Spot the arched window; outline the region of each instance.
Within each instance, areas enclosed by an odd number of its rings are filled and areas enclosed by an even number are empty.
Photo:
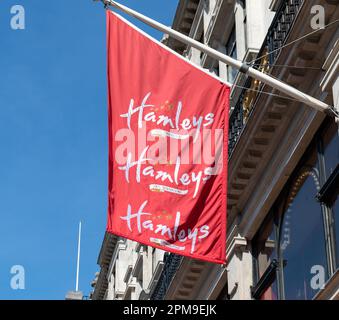
[[[313,299],[339,267],[339,205],[337,200],[339,181],[339,144],[338,127],[335,122],[329,121],[321,128],[283,189],[257,233],[252,242],[252,247],[254,259],[254,285],[252,293],[255,299],[291,299],[306,300]]]
[[[313,166],[305,165],[298,173],[296,177],[292,182],[286,201],[286,208],[281,219],[281,224],[279,242],[279,257],[283,288],[284,298],[291,300],[295,299],[302,300],[312,299],[325,282],[327,272],[326,251],[323,214],[320,203],[316,200],[315,196],[320,189],[319,174],[318,170]],[[307,162],[315,162],[314,154]],[[313,278],[320,276],[320,281],[314,281]],[[314,273],[315,270],[322,273],[319,275]]]

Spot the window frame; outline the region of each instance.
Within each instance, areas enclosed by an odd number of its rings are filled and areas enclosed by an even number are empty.
[[[256,300],[260,298],[265,291],[276,281],[278,297],[278,300],[285,300],[285,296],[283,270],[285,263],[282,256],[280,247],[284,220],[287,210],[286,204],[290,189],[292,185],[305,165],[305,163],[314,148],[317,155],[316,164],[319,169],[320,191],[314,196],[319,203],[321,211],[323,223],[323,232],[327,265],[327,275],[329,279],[339,268],[339,257],[336,256],[337,249],[336,238],[334,220],[334,214],[332,208],[335,202],[330,195],[338,184],[339,178],[339,163],[334,171],[327,179],[325,164],[323,138],[331,126],[338,126],[333,120],[326,120],[317,133],[307,149],[278,197],[269,212],[252,241],[253,267],[253,282],[255,285],[251,288],[252,296]],[[270,223],[274,223],[272,232],[275,232],[276,244],[274,250],[276,250],[276,257],[268,266],[261,277],[259,277],[259,252],[258,247],[262,232]]]

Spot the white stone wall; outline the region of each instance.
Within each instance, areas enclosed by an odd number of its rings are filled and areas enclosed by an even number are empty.
[[[230,5],[230,10],[226,9],[227,12],[218,11],[217,8],[223,8],[222,2],[227,0],[200,0],[204,2],[202,17],[203,38],[204,43],[214,47],[221,52],[225,52],[227,40],[218,41],[214,40],[211,44],[211,38],[220,39],[224,38],[223,36],[214,32],[221,32],[225,34],[230,34],[235,26],[236,37],[237,55],[237,60],[245,60],[251,53],[255,53],[259,51],[275,14],[274,12],[270,10],[271,0],[234,0],[233,10]],[[200,51],[190,47],[188,56],[192,62],[198,65],[202,65]],[[217,18],[217,14],[225,16],[225,30],[213,30],[213,24]],[[227,68],[225,64],[219,62],[219,76],[223,79],[227,80]],[[227,20],[234,20],[234,24],[228,27]],[[190,34],[193,35],[197,34],[197,30],[191,30]],[[196,28],[202,27],[197,23]],[[212,68],[210,71],[213,72]],[[209,68],[209,66],[204,67]]]
[[[106,295],[106,300],[118,300],[125,299],[138,300],[143,291],[147,292],[152,280],[154,269],[158,262],[163,260],[164,255],[164,251],[141,245],[136,242],[129,240],[119,240],[115,249],[107,277],[108,281],[108,287]],[[139,263],[137,268],[136,263]]]
[[[259,50],[267,33],[267,31],[275,14],[274,12],[270,11],[269,7],[270,7],[271,0],[246,0],[246,4],[247,26],[246,30],[247,40],[247,48],[251,50]]]

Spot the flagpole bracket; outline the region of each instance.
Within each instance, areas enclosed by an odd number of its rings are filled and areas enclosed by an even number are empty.
[[[250,65],[246,62],[245,61],[239,69],[240,72],[244,74],[247,74],[250,68]]]

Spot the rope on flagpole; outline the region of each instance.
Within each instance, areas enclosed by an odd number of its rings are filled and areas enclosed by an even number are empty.
[[[127,14],[162,32],[169,35],[174,38],[203,52],[215,59],[233,67],[237,69],[241,72],[268,85],[307,105],[317,110],[325,113],[333,117],[338,118],[339,116],[338,111],[333,107],[285,83],[280,80],[251,67],[247,62],[241,62],[218,51],[206,45],[154,20],[117,2],[110,0],[93,0],[96,1],[100,1],[106,6],[111,6],[122,11]]]

